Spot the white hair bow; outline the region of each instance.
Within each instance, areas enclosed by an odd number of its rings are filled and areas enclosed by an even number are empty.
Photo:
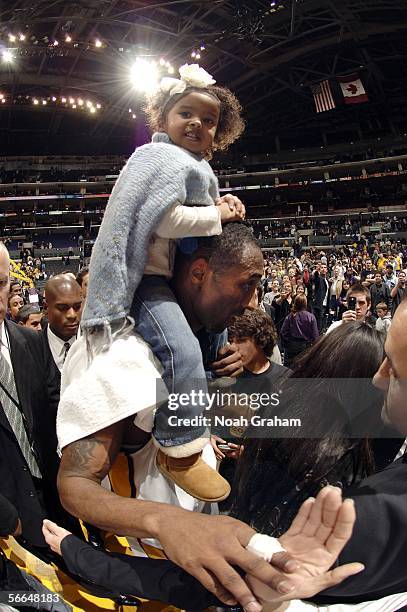
[[[185,64],[179,68],[180,79],[169,77],[165,77],[161,79],[159,88],[163,93],[167,93],[170,98],[172,95],[183,93],[187,87],[191,87],[204,88],[215,83],[216,82],[210,74],[197,64],[190,64],[192,65]]]

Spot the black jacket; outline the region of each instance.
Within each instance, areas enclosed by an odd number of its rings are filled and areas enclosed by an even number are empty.
[[[21,543],[28,547],[46,546],[41,531],[42,521],[45,516],[78,532],[77,522],[62,509],[56,487],[56,480],[59,462],[57,452],[56,417],[60,391],[58,370],[44,344],[41,334],[5,320],[10,346],[10,353],[20,406],[26,418],[27,434],[43,477],[41,481],[35,481],[32,477],[14,434],[0,404],[0,491],[17,509],[23,528]]]
[[[349,578],[339,585],[328,590],[319,596],[315,596],[314,600],[325,604],[342,602],[355,603],[370,600],[375,600],[388,595],[407,591],[407,574],[406,569],[407,547],[407,464],[404,456],[381,471],[362,480],[358,486],[348,489],[345,496],[355,499],[356,523],[350,540],[339,557],[339,563],[343,564],[357,561],[365,564],[365,570],[359,574]]]
[[[391,297],[389,288],[382,282],[380,286],[377,286],[375,282],[370,288],[371,298],[371,310],[374,314],[377,304],[382,302],[386,304],[390,309],[391,303]]]
[[[322,309],[324,300],[327,290],[329,287],[329,282],[327,278],[321,277],[319,273],[315,271],[312,284],[313,286],[312,294],[313,298],[313,307],[317,309]],[[329,295],[327,301],[327,306],[329,303]]]

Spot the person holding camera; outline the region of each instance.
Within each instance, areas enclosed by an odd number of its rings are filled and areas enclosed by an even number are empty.
[[[370,312],[371,300],[370,290],[360,284],[354,284],[348,291],[346,297],[347,310],[343,312],[341,320],[333,322],[325,333],[329,333],[340,325],[352,321],[363,321],[375,324],[375,319]]]
[[[282,287],[280,293],[276,294],[273,300],[272,305],[275,310],[275,317],[274,322],[279,336],[285,319],[289,313],[290,313],[293,301],[292,288],[290,281],[287,280],[283,282]]]
[[[406,272],[402,270],[399,273],[395,287],[391,291],[392,306],[392,310],[391,315],[393,317],[396,310],[403,298],[406,292]]]

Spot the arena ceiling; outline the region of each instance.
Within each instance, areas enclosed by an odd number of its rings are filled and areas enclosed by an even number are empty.
[[[175,69],[184,63],[197,61],[214,75],[218,83],[229,86],[239,97],[245,110],[247,129],[243,140],[234,150],[234,154],[275,152],[300,147],[316,147],[383,137],[402,138],[407,130],[405,111],[407,99],[407,2],[403,0],[234,0],[148,0],[0,0],[0,91],[5,101],[0,104],[0,155],[82,153],[127,153],[146,136],[142,111],[142,96],[131,87],[128,76],[131,63],[138,57],[168,61]],[[346,106],[335,88],[336,77],[357,72],[370,98],[366,104]],[[334,110],[316,114],[311,86],[330,78],[337,105]],[[68,103],[71,97],[84,103],[75,109]],[[87,113],[87,100],[96,110]],[[190,56],[197,51],[201,57],[196,61]]]

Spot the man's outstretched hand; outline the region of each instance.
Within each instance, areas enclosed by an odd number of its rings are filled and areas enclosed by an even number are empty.
[[[256,578],[250,575],[246,576],[247,582],[258,599],[262,602],[272,602],[276,603],[291,599],[308,598],[323,590],[338,584],[348,577],[353,575],[363,570],[364,566],[359,563],[353,563],[330,569],[351,536],[356,517],[353,500],[342,501],[341,490],[337,488],[328,486],[319,493],[316,499],[309,498],[301,507],[290,528],[279,540],[281,545],[290,553],[292,558],[298,561],[299,567],[294,574],[290,574],[290,584],[295,583],[295,588],[286,595],[282,595],[263,584]],[[278,558],[283,552],[273,556],[272,563],[276,561],[281,562]]]
[[[199,580],[205,587],[227,605],[234,605],[238,603],[248,612],[261,612],[262,606],[242,576],[236,571],[236,567],[254,576],[280,594],[287,593],[285,585],[280,591],[280,583],[290,581],[291,572],[298,569],[298,563],[287,554],[276,561],[274,567],[261,558],[245,549],[255,531],[246,524],[231,517],[223,516],[211,516],[185,511],[183,521],[179,520],[179,508],[174,508],[174,516],[172,520],[169,516],[156,534],[168,558]]]

